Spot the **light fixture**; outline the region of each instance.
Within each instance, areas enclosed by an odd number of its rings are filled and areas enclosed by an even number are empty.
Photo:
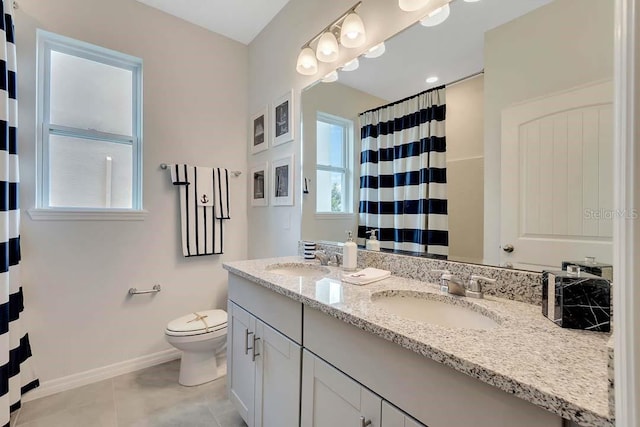
[[[369,59],[381,57],[380,56],[385,53],[386,48],[384,42],[382,42],[372,47],[365,52],[364,57]]]
[[[430,0],[399,0],[399,6],[403,11],[410,12],[418,10],[424,7],[428,4]]]
[[[474,2],[478,2],[481,0],[464,0],[464,2],[472,3]]]
[[[300,53],[297,62],[296,70],[303,75],[314,75],[318,70],[318,63],[314,51],[309,47],[305,47]]]
[[[435,83],[440,79],[436,76],[432,76],[427,78],[426,79],[426,83],[431,84]]]
[[[341,69],[343,71],[350,72],[348,71],[353,71],[359,68],[359,62],[358,58],[355,58],[345,64]]]
[[[450,13],[450,8],[449,3],[443,6],[436,9],[431,12],[424,18],[420,21],[423,26],[430,27],[438,25],[442,23],[449,17]]]
[[[316,56],[319,61],[326,62],[333,62],[338,58],[339,50],[338,42],[335,36],[331,31],[326,31],[320,38],[317,45],[316,50]]]
[[[321,81],[324,83],[331,83],[337,81],[339,76],[338,77],[338,72],[334,70],[325,76]]]
[[[366,41],[366,34],[363,22],[359,15],[354,12],[350,12],[345,18],[342,24],[340,35],[340,43],[347,48],[356,48],[362,46]]]
[[[313,75],[317,73],[318,69],[318,61],[325,62],[333,62],[337,60],[340,55],[340,44],[346,48],[356,48],[362,46],[366,41],[366,34],[363,22],[355,10],[362,4],[362,0],[358,2],[317,34],[303,46],[297,61],[296,69],[300,74],[307,75]],[[384,47],[378,56],[384,52]]]

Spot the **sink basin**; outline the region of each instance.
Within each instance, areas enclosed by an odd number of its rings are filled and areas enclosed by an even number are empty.
[[[276,264],[267,265],[266,270],[272,273],[288,276],[297,277],[321,277],[331,272],[328,268],[316,264],[296,263],[280,263]]]
[[[376,306],[400,317],[446,327],[485,330],[493,329],[499,326],[496,316],[484,308],[466,300],[449,297],[444,295],[406,291],[385,292],[375,293],[371,296],[372,303]]]

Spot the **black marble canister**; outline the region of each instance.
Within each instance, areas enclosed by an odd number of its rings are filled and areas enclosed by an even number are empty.
[[[542,307],[543,314],[558,325],[564,328],[578,329],[602,332],[610,332],[611,314],[610,303],[611,285],[609,281],[601,277],[583,272],[578,269],[577,273],[569,271],[544,271],[542,277],[543,290]]]

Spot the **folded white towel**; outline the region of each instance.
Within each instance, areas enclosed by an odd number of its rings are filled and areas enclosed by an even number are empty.
[[[195,169],[195,178],[197,202],[198,206],[208,206],[210,207],[214,206],[214,190],[215,172],[214,168],[197,166]]]
[[[375,282],[390,277],[391,273],[390,271],[373,268],[364,268],[366,269],[357,272],[351,273],[343,273],[342,277],[342,281],[345,282],[358,285],[363,285]]]

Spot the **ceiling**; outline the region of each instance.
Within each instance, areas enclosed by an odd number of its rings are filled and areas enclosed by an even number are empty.
[[[165,12],[247,45],[251,42],[290,0],[159,0],[137,0],[142,3],[161,10]]]
[[[357,71],[339,73],[339,82],[392,102],[423,91],[431,87],[449,83],[483,70],[484,32],[510,21],[552,1],[553,0],[483,0],[471,3],[455,0],[450,4],[451,14],[445,22],[435,27],[425,27],[417,23],[386,41],[386,51],[381,57],[373,59],[360,58],[360,67]],[[427,84],[424,79],[434,75],[439,77],[438,83]]]

